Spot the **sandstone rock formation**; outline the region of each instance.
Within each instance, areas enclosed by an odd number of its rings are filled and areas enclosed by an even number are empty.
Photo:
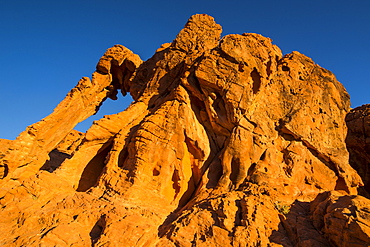
[[[3,237],[0,242],[4,246],[351,246],[364,246],[370,243],[368,199],[357,195],[357,188],[363,185],[360,177],[348,162],[349,156],[346,146],[347,127],[344,120],[350,105],[348,94],[332,73],[320,67],[309,58],[297,52],[285,55],[269,39],[257,34],[228,35],[221,38],[221,28],[209,15],[193,15],[172,43],[163,45],[149,60],[143,62],[127,48],[118,45],[110,48],[100,60],[92,79],[83,78],[51,115],[29,127],[3,152],[0,203],[0,227]],[[106,97],[115,98],[117,90],[132,95],[134,101],[125,111],[97,120],[85,134],[73,130],[74,126],[96,112]]]
[[[334,191],[321,194],[311,203],[311,211],[313,215],[313,223],[316,228],[321,230],[334,246],[368,246],[370,242],[370,226],[369,224],[370,210],[369,200],[361,196],[355,195],[346,195],[338,191]]]
[[[353,109],[347,114],[346,120],[348,128],[348,132],[346,140],[347,146],[350,153],[350,163],[357,171],[362,178],[365,185],[360,192],[369,198],[370,194],[370,105],[365,105]]]

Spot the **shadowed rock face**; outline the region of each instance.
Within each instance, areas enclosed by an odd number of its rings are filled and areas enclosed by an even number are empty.
[[[51,115],[29,127],[1,153],[0,229],[4,236],[0,241],[5,246],[228,246],[329,246],[333,245],[360,246],[369,242],[369,215],[365,205],[369,200],[356,194],[363,181],[348,162],[349,156],[345,142],[347,128],[344,120],[350,105],[348,94],[332,73],[315,64],[311,59],[297,52],[283,56],[279,48],[271,43],[270,39],[257,34],[228,35],[221,38],[221,27],[208,15],[193,15],[172,43],[162,45],[152,58],[144,62],[125,47],[118,45],[109,49],[100,60],[92,79],[83,78]],[[115,98],[117,90],[132,95],[134,101],[125,111],[97,120],[85,134],[72,131],[74,126],[96,112],[103,101],[108,97]],[[338,219],[341,226],[334,227]]]
[[[346,121],[348,128],[348,132],[346,140],[347,146],[350,153],[350,163],[352,167],[354,167],[362,178],[365,186],[359,191],[361,194],[369,198],[370,194],[370,104],[364,105],[351,110],[346,117]]]

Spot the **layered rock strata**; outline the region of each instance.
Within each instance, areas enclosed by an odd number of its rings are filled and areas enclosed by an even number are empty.
[[[369,200],[356,194],[363,181],[348,162],[349,156],[345,143],[347,128],[344,120],[350,105],[348,93],[331,72],[320,67],[309,58],[297,52],[285,55],[269,39],[257,34],[227,35],[221,39],[221,27],[208,15],[193,15],[172,43],[163,45],[151,58],[144,62],[122,45],[110,48],[100,60],[92,80],[83,78],[50,116],[31,126],[17,138],[2,158],[3,173],[1,183],[1,213],[0,228],[4,236],[0,241],[3,246],[285,246],[334,246],[344,242],[348,246],[361,246],[369,241],[369,216],[366,206]],[[76,124],[94,113],[106,97],[114,98],[117,90],[131,95],[135,101],[124,111],[96,121],[86,133],[79,133],[72,130]]]

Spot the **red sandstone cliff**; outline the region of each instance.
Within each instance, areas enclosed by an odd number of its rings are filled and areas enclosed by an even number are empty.
[[[109,49],[100,60],[92,79],[83,78],[49,116],[29,127],[14,141],[6,144],[8,148],[1,148],[0,175],[0,229],[2,233],[1,245],[8,246],[364,246],[370,245],[370,200],[357,194],[358,187],[363,185],[361,177],[349,164],[349,154],[346,147],[347,127],[345,120],[350,105],[348,93],[331,72],[320,67],[309,58],[297,52],[285,55],[269,39],[257,34],[228,35],[221,38],[221,27],[208,15],[194,15],[172,43],[163,45],[152,58],[144,62],[125,47],[118,45]],[[74,131],[74,126],[96,112],[106,97],[115,98],[117,90],[132,95],[134,101],[125,111],[97,120],[85,134]],[[368,183],[368,172],[364,173],[364,182]],[[347,124],[354,119],[348,114]]]

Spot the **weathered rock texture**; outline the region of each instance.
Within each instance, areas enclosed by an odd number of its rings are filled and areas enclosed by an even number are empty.
[[[142,62],[137,56],[122,46],[111,47],[100,60],[92,80],[83,78],[51,115],[26,129],[3,154],[2,165],[0,227],[2,234],[0,244],[5,246],[269,246],[363,246],[369,243],[369,200],[356,194],[363,181],[348,162],[349,156],[345,143],[347,128],[344,120],[350,105],[348,94],[332,73],[315,64],[311,59],[297,52],[283,56],[279,48],[271,43],[270,39],[257,34],[228,35],[220,39],[221,27],[208,15],[194,15],[172,43],[163,45],[149,60]],[[85,134],[73,131],[74,125],[95,113],[106,97],[115,98],[117,90],[132,95],[134,101],[125,111],[97,120]]]
[[[361,188],[359,192],[369,198],[370,196],[370,105],[365,105],[353,109],[347,114],[346,120],[348,128],[348,132],[346,140],[347,146],[350,153],[350,163],[352,167],[354,167],[362,178],[365,186]]]

